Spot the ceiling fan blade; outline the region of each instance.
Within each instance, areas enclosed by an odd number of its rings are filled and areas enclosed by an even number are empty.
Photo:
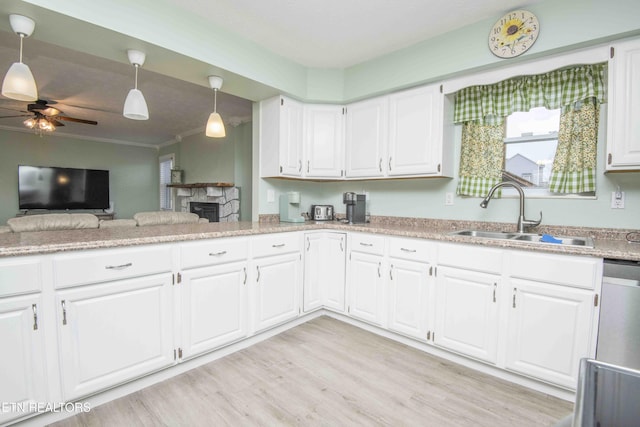
[[[59,121],[55,119],[48,119],[50,123],[56,127],[66,126],[64,124]]]
[[[56,120],[63,120],[73,122],[86,124],[97,125],[97,121],[95,121],[80,119],[71,117],[63,116],[58,116],[57,115]]]
[[[27,114],[29,113],[29,111],[19,110],[20,109],[11,108],[0,106],[0,110],[1,109],[12,111],[19,112]]]
[[[30,114],[21,114],[23,115],[18,115],[4,116],[0,116],[0,119],[9,118],[27,117],[29,117],[32,115]]]

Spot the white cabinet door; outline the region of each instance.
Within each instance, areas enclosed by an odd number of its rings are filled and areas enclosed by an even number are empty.
[[[607,146],[607,170],[640,170],[640,122],[638,118],[640,114],[640,40],[635,40],[617,43],[613,47],[615,53],[609,64],[608,122],[607,127],[608,131]]]
[[[389,266],[389,329],[423,340],[427,340],[427,331],[429,308],[428,302],[429,292],[429,264],[404,260],[390,257]]]
[[[260,129],[259,133],[260,145],[260,177],[273,177],[282,176],[301,177],[303,168],[303,107],[301,103],[285,97],[279,96],[260,102]]]
[[[146,374],[174,363],[172,300],[172,274],[163,274],[148,277],[111,282],[98,285],[83,286],[57,292],[56,303],[62,388],[64,400],[72,400]]]
[[[304,105],[304,114],[305,153],[304,176],[314,178],[339,178],[344,176],[344,107],[333,105]]]
[[[438,266],[437,270],[436,287],[436,318],[434,343],[454,351],[495,364],[497,355],[498,317],[498,296],[499,276],[455,268]]]
[[[299,251],[287,254],[264,258],[254,261],[256,286],[255,298],[256,302],[255,313],[255,330],[259,331],[284,322],[298,316],[301,310],[300,291],[302,284],[302,272],[301,257]]]
[[[349,279],[348,283],[349,293],[349,315],[371,323],[384,326],[385,314],[385,303],[383,269],[383,256],[357,252],[351,252],[349,264]]]
[[[303,310],[306,312],[323,307],[344,313],[345,307],[346,257],[346,233],[339,233],[327,232],[325,233],[310,233],[305,235],[305,252],[303,302]]]
[[[381,177],[386,174],[387,162],[386,150],[388,135],[388,97],[380,97],[352,104],[347,107],[346,124],[346,177]]]
[[[23,406],[24,412],[18,407],[7,406],[0,413],[0,425],[28,413],[29,404],[43,403],[48,401],[46,394],[45,368],[42,323],[38,317],[42,308],[40,294],[32,294],[23,296],[0,298],[0,342],[2,346],[0,357],[0,404],[15,404]]]
[[[389,139],[388,176],[409,175],[439,175],[442,169],[443,115],[443,100],[444,96],[440,91],[440,85],[432,85],[393,94],[389,96]]]
[[[182,273],[182,282],[180,286],[182,301],[181,323],[182,337],[181,345],[183,358],[187,358],[216,348],[247,336],[247,263],[243,262],[212,267],[189,270]]]
[[[575,389],[577,382],[579,362],[582,357],[590,357],[589,350],[593,315],[595,311],[594,302],[595,293],[591,291],[511,278],[511,305],[509,309],[507,343],[506,368],[529,375],[566,387]]]

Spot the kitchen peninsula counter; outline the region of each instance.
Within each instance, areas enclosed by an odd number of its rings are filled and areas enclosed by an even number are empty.
[[[478,229],[498,231],[506,230],[513,231],[513,224],[471,222],[465,221],[429,220],[404,218],[392,219],[388,219],[367,224],[350,225],[334,221],[328,222],[285,223],[269,222],[240,222],[169,225],[138,227],[119,227],[100,229],[87,229],[0,234],[0,257],[32,255],[91,249],[98,249],[243,236],[286,232],[319,230],[326,229],[340,231],[360,232],[465,244],[470,244],[554,253],[558,253],[640,261],[640,244],[627,242],[623,235],[632,230],[580,228],[568,228],[549,226],[534,230],[555,235],[590,237],[594,239],[594,248],[545,244],[452,235],[452,231],[467,229]]]

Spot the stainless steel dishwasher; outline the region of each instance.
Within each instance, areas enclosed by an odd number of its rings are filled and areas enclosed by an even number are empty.
[[[612,260],[606,259],[604,265],[599,326],[596,359],[605,362],[633,369],[640,370],[640,263],[633,261]]]

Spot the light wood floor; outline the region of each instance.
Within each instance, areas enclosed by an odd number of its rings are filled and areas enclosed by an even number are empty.
[[[572,411],[572,404],[451,363],[328,317],[320,317],[246,349],[135,393],[94,408],[89,412],[59,422],[54,426],[278,426],[282,425],[355,426],[383,425],[396,426],[548,426]]]

